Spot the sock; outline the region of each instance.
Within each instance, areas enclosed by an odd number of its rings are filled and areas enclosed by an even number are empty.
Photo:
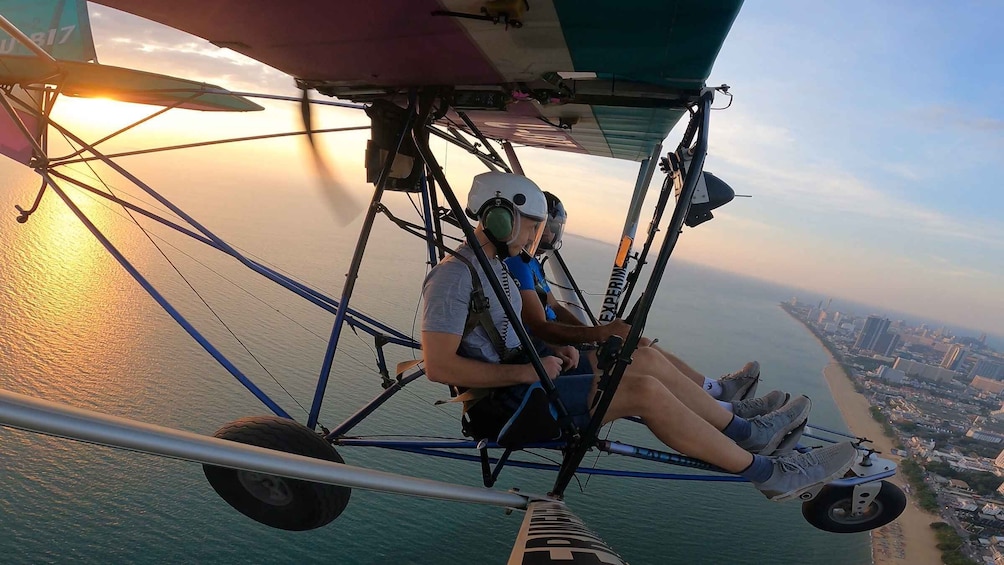
[[[704,382],[703,386],[704,390],[710,394],[714,398],[719,398],[723,392],[723,388],[721,384],[716,380],[712,380],[704,376]]]
[[[770,458],[759,455],[753,455],[753,460],[748,467],[739,473],[741,476],[754,483],[763,483],[770,479],[773,473],[773,464]]]
[[[734,441],[738,442],[746,440],[750,438],[752,431],[750,422],[742,418],[733,415],[732,419],[722,432],[725,435]]]
[[[734,404],[735,403],[718,400],[716,402],[726,410],[730,413],[734,413]]]

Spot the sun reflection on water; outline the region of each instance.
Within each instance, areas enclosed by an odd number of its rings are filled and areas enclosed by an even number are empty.
[[[89,400],[78,395],[79,390],[96,390],[83,381],[109,376],[93,369],[96,361],[104,356],[119,357],[130,354],[129,345],[133,340],[115,338],[122,332],[122,314],[128,311],[122,302],[119,280],[124,275],[102,246],[55,194],[48,192],[38,210],[26,224],[16,224],[11,214],[1,219],[6,242],[0,254],[0,296],[3,306],[0,310],[0,322],[11,337],[5,346],[12,350],[5,360],[15,368],[9,386],[14,390],[57,400],[75,399],[74,404],[98,405],[97,399]],[[77,202],[87,215],[100,216],[108,211],[92,200],[78,197]],[[116,230],[114,222],[104,222],[112,233]],[[7,191],[6,198],[17,197]]]

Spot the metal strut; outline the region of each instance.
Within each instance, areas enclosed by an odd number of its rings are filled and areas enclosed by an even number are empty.
[[[678,240],[702,170],[708,143],[707,139],[710,109],[715,94],[710,89],[701,95],[698,103],[699,109],[692,119],[687,133],[698,132],[697,144],[693,149],[693,160],[689,169],[676,207],[672,216],[666,238],[663,242],[645,290],[635,305],[636,315],[629,332],[621,347],[616,336],[610,339],[598,355],[602,358],[604,348],[614,349],[609,356],[613,366],[605,368],[595,393],[593,414],[580,439],[570,442],[551,493],[554,497],[561,497],[586,453],[593,445],[613,397],[644,329],[648,314],[672,252]]]
[[[321,370],[306,427],[313,429],[316,425],[344,321],[347,313],[349,301],[353,292],[365,250],[393,164],[403,142],[410,132],[415,121],[417,107],[416,100],[417,94],[413,91],[409,96],[409,112],[403,128],[399,134],[393,148],[389,151],[376,183],[376,187],[359,235],[339,303]]]

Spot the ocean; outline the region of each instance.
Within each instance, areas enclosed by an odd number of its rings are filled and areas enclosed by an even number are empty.
[[[522,517],[491,507],[355,491],[343,516],[321,530],[295,533],[270,529],[240,515],[214,494],[198,465],[0,428],[0,554],[4,563],[505,563]],[[267,412],[260,403],[219,366],[146,295],[50,192],[28,224],[15,223],[14,204],[29,205],[37,185],[31,173],[13,171],[0,180],[0,388],[206,435],[235,418]],[[802,519],[798,503],[771,504],[747,484],[584,477],[567,492],[568,506],[630,563],[793,564],[857,564],[870,562],[868,534],[838,535],[815,530]],[[312,395],[332,317],[202,246],[145,221],[150,239],[121,211],[74,192],[76,200],[160,289],[270,395],[302,422]],[[812,336],[777,306],[798,291],[687,263],[672,260],[645,332],[709,376],[731,372],[753,358],[762,363],[762,392],[775,388],[808,394],[813,400],[812,423],[846,430],[821,374],[829,358]],[[174,193],[197,218],[233,244],[337,298],[344,280],[359,222],[337,228],[311,189],[215,189],[201,185],[198,191],[176,189]],[[423,243],[380,220],[367,253],[352,305],[408,333],[417,332],[416,305],[426,268]],[[407,388],[356,431],[361,434],[458,435],[457,409],[432,404],[448,391],[422,379]],[[331,427],[380,391],[371,339],[345,331],[322,411],[322,423]],[[479,486],[480,469],[474,464],[361,448],[339,449],[349,464]],[[569,235],[562,251],[594,306],[600,302],[614,247]],[[548,472],[509,469],[503,473],[497,487],[545,493],[554,477]],[[655,440],[638,426],[618,422],[609,437],[655,446]],[[585,463],[680,472],[639,461],[589,455]],[[387,199],[394,212],[407,217],[412,205],[397,193]],[[389,346],[389,363],[412,358],[414,352]]]

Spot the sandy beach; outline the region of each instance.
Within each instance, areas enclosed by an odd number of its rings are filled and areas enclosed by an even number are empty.
[[[872,532],[872,552],[874,565],[940,565],[941,561],[936,539],[930,524],[941,520],[938,516],[922,510],[908,494],[909,502],[904,512],[896,521]],[[871,415],[868,402],[865,397],[854,390],[853,384],[844,374],[838,363],[832,361],[823,372],[835,402],[852,433],[870,439],[883,456],[896,461],[901,458],[891,455],[892,444],[890,439],[884,435],[882,427]],[[903,488],[908,482],[904,476],[898,475],[889,480]]]

